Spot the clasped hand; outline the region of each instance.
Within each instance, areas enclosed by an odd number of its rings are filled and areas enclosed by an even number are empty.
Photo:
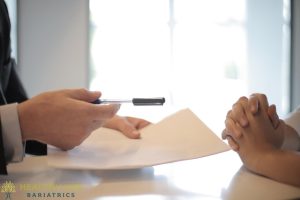
[[[262,94],[253,94],[249,98],[242,97],[233,105],[231,110],[227,113],[225,124],[226,128],[223,130],[222,137],[223,139],[227,139],[229,144],[233,150],[237,151],[237,152],[247,168],[253,171],[257,171],[259,164],[263,157],[269,155],[277,149],[280,149],[284,141],[285,123],[278,118],[275,105],[269,106],[266,96]]]

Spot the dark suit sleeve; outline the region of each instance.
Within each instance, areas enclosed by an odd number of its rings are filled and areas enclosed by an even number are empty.
[[[15,60],[10,57],[11,52],[10,41],[10,23],[8,11],[5,2],[2,0],[0,0],[0,88],[0,104],[2,105],[8,103],[12,103],[16,102],[20,103],[27,100],[27,96],[22,84],[16,72],[16,65]],[[33,141],[29,141],[26,145],[26,153],[38,155],[45,155],[47,152],[47,146],[41,143]],[[5,158],[1,155],[4,154],[3,147],[2,135],[1,133],[0,154],[0,161]]]
[[[27,100],[27,96],[23,86],[15,70],[16,65],[14,59],[11,59],[10,75],[9,78],[5,94],[7,102],[8,103],[12,103],[16,102],[20,103],[26,100]],[[27,141],[26,144],[25,152],[30,154],[39,155],[46,155],[47,153],[47,145],[36,141]]]
[[[9,76],[6,84],[5,91],[4,90],[5,94],[6,100],[8,104],[17,102],[19,103],[23,102],[27,100],[27,96],[24,88],[16,72],[15,67],[16,69],[16,64],[14,59],[11,59],[10,62],[6,68],[10,69],[8,73],[5,73]]]
[[[0,123],[0,174],[7,174],[6,164],[5,155],[3,143],[2,131],[1,122]]]

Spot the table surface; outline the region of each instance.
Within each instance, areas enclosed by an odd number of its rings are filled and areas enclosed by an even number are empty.
[[[0,194],[0,199],[5,199],[6,195],[10,195],[10,199],[91,199],[99,200],[138,199],[148,200],[185,199],[262,199],[295,199],[300,197],[300,188],[289,186],[252,173],[246,170],[243,166],[237,154],[231,151],[192,160],[183,161],[139,169],[121,170],[76,170],[60,169],[49,167],[47,163],[47,156],[42,156],[36,157],[30,156],[26,156],[23,162],[8,165],[9,176],[0,176],[2,186],[10,180],[16,191],[7,194],[2,191]]]

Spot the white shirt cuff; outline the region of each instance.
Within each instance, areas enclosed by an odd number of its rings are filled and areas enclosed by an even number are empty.
[[[18,162],[22,161],[25,154],[24,151],[24,147],[22,142],[22,138],[17,109],[17,103],[11,103],[13,104],[9,104],[1,106],[0,107],[1,122],[2,130],[2,134],[4,146],[5,155],[7,162]]]

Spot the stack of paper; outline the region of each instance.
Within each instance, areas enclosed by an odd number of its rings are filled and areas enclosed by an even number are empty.
[[[164,119],[156,124],[151,125],[141,130],[141,139],[128,139],[119,132],[111,129],[101,128],[92,133],[80,146],[67,152],[56,149],[49,149],[48,164],[54,167],[73,169],[119,169],[138,168],[172,162],[197,158],[223,152],[229,150],[229,147],[216,135],[192,112],[188,109],[184,109]]]

